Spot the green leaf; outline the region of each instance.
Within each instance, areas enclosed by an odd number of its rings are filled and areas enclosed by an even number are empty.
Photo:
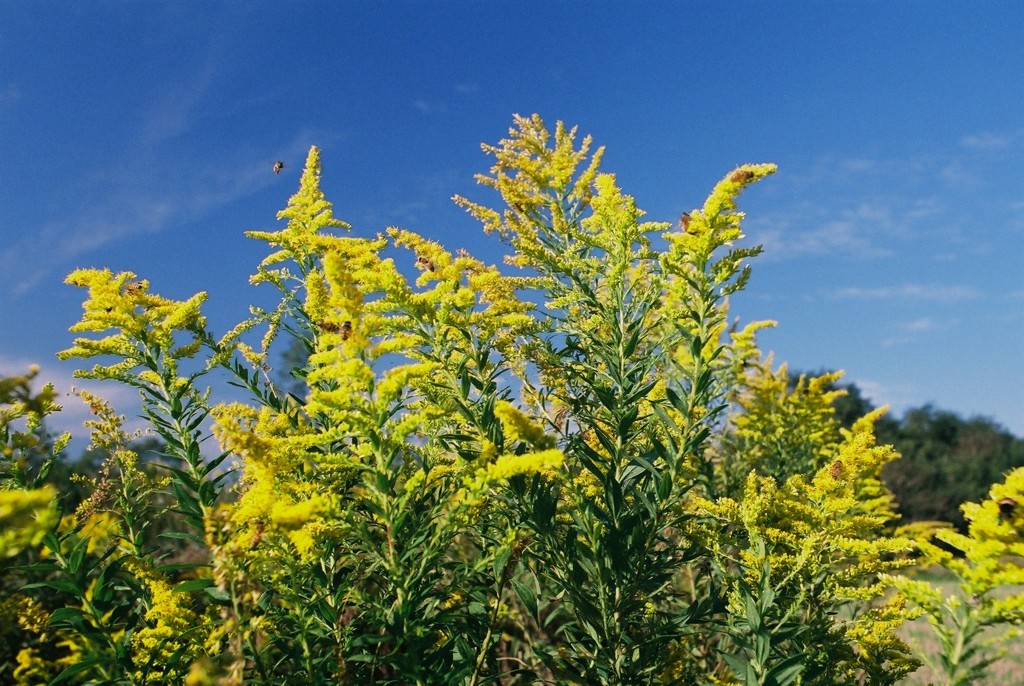
[[[189,592],[204,590],[215,585],[214,584],[213,580],[208,578],[199,578],[182,582],[174,586],[173,592],[180,593],[191,593]]]
[[[807,655],[803,653],[799,653],[785,658],[767,672],[765,679],[765,684],[773,686],[788,686],[795,683],[800,674],[805,668],[805,662]]]
[[[230,596],[227,591],[213,586],[209,586],[202,589],[211,599],[215,604],[222,605],[230,605]]]
[[[70,677],[90,669],[94,666],[100,664],[107,662],[109,658],[99,657],[80,659],[64,670],[55,678],[49,682],[50,686],[54,686],[64,681]]]
[[[80,598],[84,596],[84,592],[80,585],[72,581],[65,581],[53,580],[55,581],[34,582],[22,586],[22,590],[37,588],[48,588],[60,593],[64,593]]]
[[[526,608],[532,617],[536,618],[538,615],[538,604],[536,595],[531,587],[522,583],[515,579],[511,579],[511,583],[519,599]]]
[[[760,631],[762,624],[762,620],[759,608],[754,597],[748,590],[744,589],[744,600],[747,622],[751,632],[756,633]]]
[[[53,626],[59,623],[65,623],[75,627],[80,626],[84,621],[86,616],[83,610],[73,607],[62,607],[54,610],[49,619],[49,625]]]
[[[512,552],[512,548],[504,548],[496,555],[492,563],[492,567],[495,579],[500,580],[507,564],[511,557]]]
[[[167,531],[158,534],[159,537],[164,538],[174,539],[187,541],[202,544],[204,540],[199,535],[189,532]]]

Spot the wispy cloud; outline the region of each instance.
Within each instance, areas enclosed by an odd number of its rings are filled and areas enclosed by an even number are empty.
[[[167,112],[155,107],[152,117],[142,122],[138,133],[123,144],[121,154],[84,171],[74,182],[80,184],[79,195],[90,200],[75,208],[75,216],[55,217],[15,234],[19,236],[0,247],[0,290],[17,296],[26,294],[58,270],[65,270],[86,255],[117,242],[158,233],[259,192],[280,180],[269,167],[275,158],[286,159],[293,170],[300,169],[312,139],[322,144],[338,136],[322,131],[300,130],[288,145],[269,151],[247,146],[197,161],[166,154],[167,138],[189,131],[196,106],[207,87],[199,84],[194,98]],[[158,102],[175,100],[168,91]],[[199,80],[211,81],[212,70]]]
[[[298,130],[288,144],[269,150],[245,143],[200,150],[200,156],[178,152],[195,150],[194,140],[183,146],[179,138],[204,136],[202,122],[225,105],[215,97],[223,79],[223,47],[214,40],[190,74],[164,86],[137,109],[138,125],[111,147],[112,154],[93,159],[72,178],[53,181],[66,184],[82,201],[63,215],[57,205],[25,227],[7,227],[13,237],[0,246],[0,294],[25,295],[57,271],[66,271],[85,256],[118,242],[161,233],[257,193],[283,179],[274,175],[270,167],[275,159],[286,160],[288,173],[300,170],[311,140],[323,145],[339,136],[326,131]],[[12,85],[6,93],[18,94]],[[6,94],[0,89],[0,104]]]
[[[752,241],[764,244],[766,261],[821,257],[872,259],[891,257],[936,258],[936,254],[952,255],[979,254],[994,237],[990,213],[1005,212],[997,219],[1000,229],[1024,230],[1024,215],[1020,212],[1021,196],[1007,193],[1005,175],[994,175],[1024,150],[1024,128],[1007,132],[977,132],[951,141],[928,155],[914,155],[903,158],[861,153],[847,158],[826,155],[788,166],[765,189],[786,200],[778,208],[752,214],[747,229]]]
[[[824,256],[841,253],[850,256],[865,258],[885,257],[891,254],[891,250],[874,245],[859,231],[856,224],[843,221],[832,221],[810,228],[801,228],[794,222],[776,220],[753,234],[757,242],[764,246],[766,259],[790,259],[804,257]]]
[[[203,102],[215,83],[218,71],[215,60],[207,59],[200,69],[185,82],[167,87],[163,93],[150,106],[150,110],[139,130],[139,138],[144,145],[151,146],[159,144],[187,132],[196,122],[196,110]]]
[[[899,412],[907,408],[911,403],[916,402],[917,391],[912,386],[904,385],[885,384],[871,379],[854,378],[849,380],[856,385],[864,397],[877,407],[890,406],[894,412]]]
[[[1011,132],[997,132],[985,131],[967,135],[961,138],[960,145],[965,148],[973,150],[988,151],[1004,150],[1014,146],[1024,141],[1024,128]]]
[[[444,114],[448,111],[447,105],[441,101],[430,101],[422,99],[413,99],[410,104],[423,115]]]
[[[841,162],[840,165],[843,171],[850,173],[862,173],[875,170],[878,166],[878,161],[870,158],[849,158]]]
[[[900,328],[908,332],[915,333],[935,330],[939,326],[934,319],[925,317],[917,319],[901,324]]]
[[[939,171],[941,179],[950,185],[965,186],[977,186],[980,180],[977,174],[968,170],[963,162],[959,160],[954,160],[942,166]]]
[[[810,257],[842,256],[863,259],[888,257],[894,254],[893,239],[909,237],[912,227],[939,211],[930,199],[920,199],[902,204],[890,199],[863,200],[845,208],[827,203],[802,205],[794,209],[769,214],[750,223],[749,230],[752,239],[764,246],[766,259],[788,259]]]
[[[840,288],[829,295],[832,299],[877,300],[929,301],[945,303],[961,302],[978,298],[982,295],[976,289],[968,286],[958,285],[912,284],[869,288],[854,287]]]
[[[923,317],[907,321],[897,323],[895,328],[899,332],[883,340],[881,346],[886,347],[920,342],[923,334],[948,329],[957,325],[959,320],[940,321],[930,317]]]

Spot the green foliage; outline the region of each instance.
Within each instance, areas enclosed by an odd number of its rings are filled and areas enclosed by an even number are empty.
[[[712,373],[723,351],[718,338],[724,319],[723,299],[746,281],[742,260],[758,252],[745,248],[719,252],[741,236],[733,198],[746,186],[775,170],[771,165],[748,166],[735,171],[715,188],[702,210],[694,210],[688,228],[665,232],[670,248],[662,254],[652,249],[651,235],[670,228],[663,224],[640,223],[641,211],[615,185],[614,176],[597,172],[600,149],[584,169],[590,139],[574,149],[574,133],[559,126],[549,149],[549,132],[535,119],[518,119],[519,128],[498,148],[485,148],[498,159],[482,182],[498,190],[510,209],[503,216],[469,201],[459,200],[491,230],[496,230],[517,250],[512,262],[537,274],[523,283],[544,306],[538,310],[539,326],[527,336],[523,357],[538,370],[537,378],[522,376],[523,396],[538,416],[559,417],[564,442],[565,462],[562,482],[539,488],[513,484],[516,505],[530,531],[534,574],[550,588],[566,618],[559,629],[570,650],[541,656],[554,672],[587,682],[632,684],[652,682],[663,668],[663,654],[692,616],[672,603],[671,581],[695,554],[678,536],[682,500],[693,485],[694,468],[707,475],[711,467],[702,455],[704,442],[724,406]]]
[[[93,444],[105,457],[74,514],[29,522],[24,514],[51,501],[53,491],[38,491],[54,458],[44,442],[6,432],[10,502],[22,502],[12,550],[23,558],[16,575],[5,567],[4,610],[19,619],[19,650],[3,667],[18,683],[119,684],[831,684],[892,684],[917,665],[894,632],[911,615],[889,574],[910,564],[911,540],[890,534],[894,504],[879,475],[898,455],[873,437],[876,412],[846,427],[833,414],[835,374],[803,379],[788,388],[786,367],[774,371],[755,345],[760,323],[729,331],[727,297],[746,286],[757,247],[736,247],[743,237],[737,199],[747,187],[776,171],[774,165],[744,165],[727,174],[678,226],[640,221],[644,214],[600,167],[601,151],[559,123],[552,133],[537,117],[517,117],[509,138],[485,149],[496,161],[480,183],[500,193],[503,209],[455,199],[512,248],[506,262],[524,271],[516,277],[401,228],[371,237],[353,236],[320,190],[320,152],[312,148],[297,192],[279,214],[283,229],[247,233],[271,248],[250,282],[276,290],[278,301],[216,338],[200,312],[205,293],[180,302],[162,298],[131,273],[79,269],[67,281],[89,290],[69,358],[103,358],[78,375],[136,387],[142,410],[162,448],[151,470],[114,412],[95,396],[80,394],[93,409]],[[217,368],[249,395],[246,402],[216,403],[202,383]],[[19,412],[52,409],[14,379]],[[290,370],[274,371],[267,362],[278,339],[293,353]],[[201,449],[212,434],[220,450]]]
[[[26,375],[18,377],[8,377],[0,379],[0,471],[0,482],[5,490],[13,488],[28,490],[36,489],[46,483],[50,471],[71,438],[68,433],[54,439],[49,435],[44,426],[45,417],[61,409],[55,401],[56,394],[52,384],[47,384],[39,393],[33,394],[31,390],[31,382],[38,373],[38,367],[33,367]]]

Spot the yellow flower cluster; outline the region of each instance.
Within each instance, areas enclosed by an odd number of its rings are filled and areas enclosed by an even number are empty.
[[[38,649],[31,647],[27,647],[19,650],[16,658],[17,664],[12,674],[15,686],[36,686],[50,681],[53,675],[51,664],[40,655]]]
[[[464,488],[470,500],[480,497],[490,488],[515,476],[533,474],[538,474],[550,479],[556,478],[565,459],[563,453],[558,448],[520,454],[507,454],[499,456],[495,461],[477,470],[473,475],[466,478]]]
[[[740,224],[745,214],[736,210],[736,199],[746,187],[777,171],[777,166],[773,164],[747,164],[736,168],[717,183],[701,208],[686,214],[678,230],[664,235],[672,243],[668,255],[669,261],[675,264],[688,264],[700,265],[708,261],[714,251],[723,246],[730,246],[743,237]]]
[[[286,316],[295,316],[309,328],[311,353],[305,379],[309,389],[305,401],[276,409],[226,405],[213,409],[214,430],[223,448],[241,456],[244,470],[240,496],[230,516],[238,536],[246,530],[254,543],[283,534],[304,557],[326,536],[338,535],[339,499],[358,501],[368,494],[357,485],[361,468],[392,470],[391,455],[399,455],[408,439],[428,425],[442,423],[455,408],[449,396],[439,390],[455,364],[477,365],[479,348],[503,346],[510,350],[520,331],[535,325],[526,306],[514,296],[518,284],[463,252],[455,256],[415,233],[395,228],[375,238],[330,235],[326,229],[350,227],[336,218],[319,188],[319,151],[312,149],[298,191],[278,217],[289,222],[281,232],[250,231],[248,235],[279,248],[261,263],[252,283],[271,283],[287,293],[279,308],[262,316],[269,326],[262,355]],[[400,272],[395,258],[382,256],[389,243],[410,252],[409,267],[419,273],[412,283]],[[510,462],[481,477],[485,483],[531,468]],[[430,485],[449,470],[444,455],[433,455]],[[422,470],[412,470],[403,492],[415,494],[427,476]],[[292,298],[291,292],[304,292],[304,298]]]
[[[494,415],[501,423],[506,441],[511,443],[522,442],[538,450],[545,450],[554,448],[556,442],[554,437],[546,434],[543,427],[533,421],[506,401],[500,401],[495,404]]]
[[[461,488],[453,495],[453,503],[458,507],[478,508],[493,487],[515,476],[536,474],[550,480],[559,480],[565,457],[561,450],[557,449],[553,437],[546,435],[541,427],[504,400],[495,404],[494,414],[501,421],[507,448],[518,442],[534,449],[521,454],[511,453],[497,454],[496,446],[486,440],[479,460],[473,464],[478,466],[463,477]]]
[[[498,233],[515,248],[517,254],[508,261],[519,266],[568,264],[571,256],[542,241],[536,227],[537,220],[550,222],[552,232],[563,237],[566,248],[581,236],[574,233],[578,210],[591,201],[593,184],[604,149],[596,150],[587,168],[577,174],[577,168],[587,158],[592,141],[589,136],[584,139],[579,149],[574,148],[576,129],[567,130],[560,122],[555,129],[553,145],[548,146],[551,136],[540,117],[535,115],[529,118],[517,116],[509,138],[501,140],[498,146],[483,145],[484,151],[494,156],[496,161],[491,170],[492,176],[478,175],[477,181],[496,190],[501,194],[509,208],[503,214],[458,196],[454,200],[482,222],[485,231]]]
[[[284,274],[266,269],[266,267],[293,259],[301,265],[306,264],[321,248],[321,230],[328,228],[350,229],[348,224],[334,217],[331,203],[327,201],[319,185],[322,172],[319,150],[315,146],[310,149],[301,178],[298,192],[290,199],[287,207],[278,213],[278,219],[288,219],[286,228],[277,232],[253,231],[245,232],[248,237],[266,241],[281,248],[262,261],[258,273],[252,280],[254,284],[281,278]]]
[[[100,334],[113,330],[117,332],[100,338],[76,338],[72,347],[58,353],[60,359],[112,356],[121,360],[109,365],[96,365],[91,371],[77,370],[76,377],[130,379],[137,369],[146,366],[147,357],[154,349],[162,352],[171,370],[176,369],[176,360],[193,357],[199,350],[205,330],[205,318],[201,313],[201,307],[207,296],[203,291],[184,301],[175,301],[150,293],[148,280],[135,280],[136,275],[131,272],[112,273],[109,269],[79,269],[68,275],[66,283],[88,289],[89,296],[83,305],[83,318],[71,327],[72,332],[91,332]],[[185,332],[190,339],[177,346],[176,335]]]
[[[207,623],[192,610],[189,593],[175,593],[172,585],[155,572],[143,569],[136,564],[136,575],[145,582],[150,594],[145,619],[146,625],[131,636],[134,663],[139,670],[135,678],[154,683],[173,683],[180,680],[193,660],[200,654],[205,637],[209,630]]]

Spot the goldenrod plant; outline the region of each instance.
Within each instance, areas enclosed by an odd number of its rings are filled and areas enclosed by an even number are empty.
[[[923,613],[939,646],[939,651],[918,648],[921,656],[943,686],[957,686],[978,683],[985,678],[992,663],[1004,654],[1010,642],[1021,639],[1024,620],[1024,512],[1024,467],[1009,473],[1003,482],[992,485],[988,498],[980,503],[966,503],[961,507],[969,526],[966,534],[944,526],[930,525],[910,527],[916,533],[922,556],[921,566],[925,570],[941,567],[951,574],[953,584],[927,580],[926,576],[896,577],[895,583]]]
[[[723,658],[741,684],[894,684],[918,665],[896,631],[903,621],[914,616],[902,596],[890,593],[893,585],[889,572],[911,565],[912,540],[888,534],[888,524],[896,517],[880,480],[880,469],[896,456],[891,447],[875,445],[872,427],[880,410],[860,419],[838,444],[828,446],[833,462],[814,472],[783,477],[762,475],[751,469],[741,491],[732,497],[693,499],[688,505],[700,516],[692,526],[712,556],[711,574],[723,587],[729,608],[721,637]],[[814,422],[791,427],[792,432],[806,432],[803,439],[788,437],[793,444],[813,442],[821,430]],[[829,401],[825,395],[813,394],[808,404],[822,409]],[[791,395],[804,397],[807,387],[801,382]],[[766,434],[769,448],[777,443],[774,431]],[[776,411],[785,412],[790,403],[780,402]]]
[[[0,677],[26,684],[668,684],[894,684],[916,665],[894,631],[914,612],[893,588],[896,571],[910,564],[913,542],[891,531],[894,505],[878,474],[897,454],[874,443],[872,414],[844,433],[831,413],[833,376],[801,379],[794,389],[757,347],[755,335],[768,322],[729,326],[729,297],[746,286],[759,248],[744,243],[739,195],[776,170],[771,164],[741,165],[721,178],[705,201],[674,224],[651,222],[601,165],[602,149],[559,122],[552,131],[534,116],[517,117],[507,139],[483,147],[495,162],[478,180],[501,197],[499,208],[458,196],[456,201],[508,246],[510,272],[399,226],[365,236],[337,217],[321,188],[321,152],[311,148],[296,193],[277,217],[284,225],[246,234],[270,248],[250,282],[275,297],[222,336],[211,332],[202,311],[204,292],[175,301],[132,272],[77,269],[67,281],[88,291],[75,342],[60,357],[98,361],[77,375],[137,388],[143,417],[165,447],[153,465],[141,462],[121,417],[94,394],[78,392],[93,412],[92,440],[109,458],[84,485],[90,493],[78,510],[61,514],[46,473],[61,445],[8,432],[9,417],[52,411],[52,389],[32,401],[25,378],[4,382],[5,479],[0,501],[5,555],[21,555],[17,574],[5,567],[3,616],[18,617],[17,651],[5,655]],[[272,368],[288,341],[305,353],[287,373]],[[220,402],[216,379],[226,377],[245,395]]]
[[[734,199],[743,188],[774,171],[774,165],[750,165],[738,168],[717,185],[702,209],[693,211],[686,226],[640,222],[643,212],[617,187],[614,175],[599,172],[602,149],[591,155],[589,137],[576,147],[575,132],[559,124],[552,137],[538,117],[522,118],[501,145],[484,147],[496,160],[490,175],[478,179],[499,192],[507,208],[502,212],[459,197],[458,201],[515,249],[508,262],[529,271],[523,285],[540,323],[522,348],[527,367],[513,366],[521,375],[523,402],[560,434],[565,461],[560,482],[513,485],[513,503],[530,532],[530,568],[541,594],[531,591],[521,598],[536,619],[556,617],[558,640],[539,655],[556,677],[588,683],[631,684],[652,682],[660,673],[666,648],[681,635],[687,622],[700,620],[699,604],[691,610],[677,602],[670,581],[695,556],[692,548],[678,537],[682,500],[700,477],[711,473],[702,452],[722,406],[714,372],[720,356],[724,298],[744,284],[747,274],[741,263],[758,249],[728,248],[741,237]],[[652,248],[658,234],[669,246],[664,252]],[[557,599],[540,603],[538,595]]]

